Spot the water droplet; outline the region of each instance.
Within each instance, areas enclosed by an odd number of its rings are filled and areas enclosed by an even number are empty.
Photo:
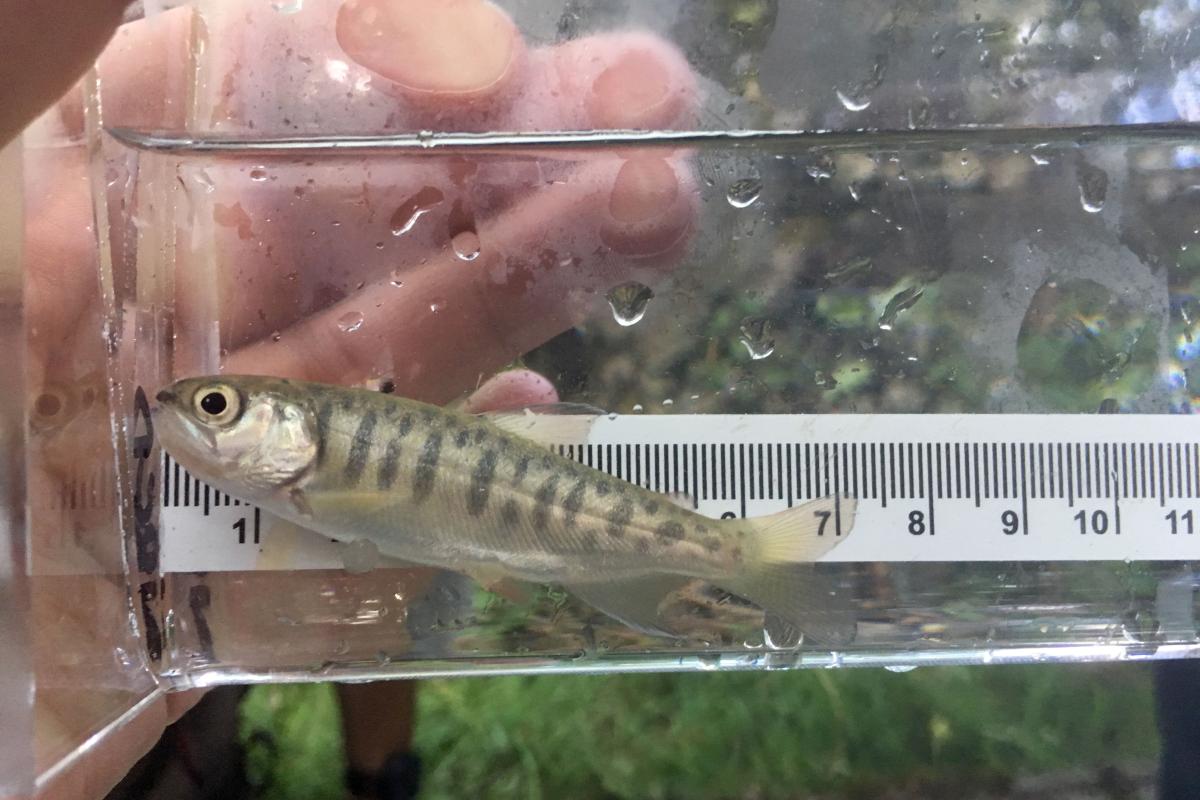
[[[380,666],[386,666],[390,664],[392,659],[385,651],[381,650],[376,652],[375,659]]]
[[[452,247],[457,257],[464,261],[470,262],[475,260],[479,257],[481,250],[481,246],[479,238],[475,231],[471,230],[467,230],[459,233],[452,238]]]
[[[853,182],[849,184],[848,191],[852,199],[857,202],[861,202],[862,192],[862,185],[858,182]]]
[[[832,375],[828,375],[824,372],[819,370],[814,373],[814,384],[826,390],[832,390],[838,386],[838,381]]]
[[[663,400],[662,405],[665,407],[670,407],[674,405],[674,400],[669,398]]]
[[[611,289],[606,296],[616,322],[622,326],[628,327],[636,324],[641,321],[646,312],[649,301],[655,296],[649,287],[637,282],[628,282]]]
[[[836,95],[839,101],[846,110],[853,112],[857,112],[865,110],[871,105],[871,101],[870,97],[856,94],[850,94],[840,89],[836,89]]]
[[[737,180],[730,185],[727,192],[727,199],[730,205],[738,209],[744,209],[754,204],[760,197],[763,187],[761,179],[757,174]]]
[[[917,665],[913,664],[903,664],[899,665],[889,665],[885,666],[885,669],[890,672],[897,673],[906,673],[917,669]]]
[[[899,314],[913,307],[923,295],[925,290],[923,286],[913,286],[898,293],[890,299],[878,321],[878,327],[882,330],[891,331]]]
[[[282,334],[278,331],[274,331],[271,335],[272,342],[279,342],[282,338]]]
[[[434,187],[425,187],[401,203],[391,217],[390,222],[392,235],[397,237],[405,235],[412,230],[422,216],[442,203],[444,199],[443,193]]]
[[[438,313],[445,308],[446,304],[444,300],[435,299],[431,301],[429,306],[430,312],[435,314]]]
[[[644,408],[642,404],[634,404],[632,408],[633,413],[644,413]]]
[[[417,140],[420,146],[424,148],[432,148],[435,144],[436,134],[430,130],[420,130],[417,135]]]
[[[371,571],[379,565],[380,554],[378,548],[372,541],[365,539],[358,539],[343,546],[341,553],[344,569],[350,574],[363,574]]]
[[[836,163],[830,155],[826,154],[821,154],[811,163],[806,168],[807,174],[817,183],[831,179],[836,175],[837,170]]]
[[[825,278],[833,282],[841,282],[868,272],[873,268],[873,261],[868,257],[854,259],[837,266],[825,274]]]
[[[362,313],[354,311],[342,315],[337,321],[337,327],[343,332],[348,333],[352,333],[361,329],[365,321]]]
[[[1086,213],[1098,213],[1103,209],[1106,199],[1109,178],[1104,170],[1082,162],[1077,167],[1081,204]]]
[[[215,191],[215,184],[210,175],[205,169],[201,168],[194,175],[194,180],[203,187],[206,193],[211,193]]]
[[[1039,166],[1045,166],[1050,163],[1050,159],[1042,152],[1046,146],[1045,144],[1040,144],[1035,146],[1030,154],[1032,161]]]
[[[400,288],[404,286],[403,276],[405,271],[400,269],[392,271],[390,283],[393,287]]]
[[[251,181],[258,182],[262,182],[267,180],[269,176],[265,167],[259,166],[250,170],[249,175]]]
[[[753,360],[760,360],[769,357],[775,350],[775,340],[772,334],[772,323],[767,319],[759,317],[747,317],[740,323],[740,340]]]
[[[697,660],[702,670],[716,670],[720,669],[721,663],[721,653],[698,655]]]
[[[304,0],[272,0],[271,6],[276,11],[283,14],[293,14],[297,13],[303,9]]]

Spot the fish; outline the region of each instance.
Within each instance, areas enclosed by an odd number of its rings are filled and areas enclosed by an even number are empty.
[[[665,598],[699,579],[761,607],[769,627],[803,634],[803,641],[838,646],[853,640],[856,628],[854,607],[812,563],[845,538],[853,528],[855,504],[851,497],[827,496],[765,517],[715,520],[669,498],[552,452],[546,438],[580,436],[596,417],[577,414],[539,415],[536,438],[531,410],[472,415],[386,393],[270,377],[221,375],[182,379],[158,392],[153,425],[163,447],[195,477],[297,525],[342,542],[370,541],[383,557],[465,573],[485,586],[506,579],[560,586],[594,608],[641,633],[664,637],[681,636],[658,612]]]

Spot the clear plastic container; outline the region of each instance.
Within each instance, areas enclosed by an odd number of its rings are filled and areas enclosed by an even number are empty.
[[[360,679],[452,673],[738,668],[1168,657],[1197,653],[1192,555],[1168,561],[837,563],[821,567],[859,609],[859,637],[845,648],[771,647],[755,606],[696,586],[675,601],[691,635],[683,644],[636,634],[553,586],[501,597],[454,573],[400,568],[163,572],[159,557],[163,463],[147,419],[153,393],[176,378],[226,369],[355,385],[390,380],[398,393],[449,404],[516,361],[551,378],[561,398],[622,414],[1191,414],[1196,390],[1200,176],[1200,45],[1188,35],[1199,13],[1188,2],[847,4],[834,2],[457,3],[414,14],[411,5],[323,0],[221,0],[163,11],[123,28],[82,91],[26,135],[24,305],[25,406],[4,418],[25,432],[24,500],[25,577],[4,584],[29,598],[30,616],[14,621],[37,683],[31,722],[42,776],[92,736],[167,690],[229,682]]]

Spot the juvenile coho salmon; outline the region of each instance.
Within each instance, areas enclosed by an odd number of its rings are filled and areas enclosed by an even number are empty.
[[[560,585],[604,613],[645,634],[675,636],[657,612],[666,595],[699,578],[762,607],[768,618],[793,626],[810,640],[837,646],[854,637],[854,610],[811,565],[852,530],[855,504],[851,498],[826,498],[762,518],[715,520],[698,514],[673,500],[551,452],[543,441],[534,441],[528,412],[469,415],[382,393],[266,377],[224,376],[182,380],[158,393],[155,426],[167,451],[194,475],[289,521],[341,541],[370,540],[384,556],[469,574],[484,583],[502,577]],[[822,530],[835,513],[840,520],[840,538]],[[558,417],[562,424],[590,424],[592,417]]]

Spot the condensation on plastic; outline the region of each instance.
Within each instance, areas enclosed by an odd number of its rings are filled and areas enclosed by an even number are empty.
[[[833,2],[502,2],[524,36],[497,107],[431,105],[342,48],[334,0],[211,1],[192,9],[156,4],[120,32],[100,63],[103,103],[85,102],[95,139],[66,111],[52,137],[32,147],[26,182],[34,221],[69,187],[64,213],[95,210],[96,220],[53,228],[78,304],[28,332],[31,554],[48,591],[33,594],[39,709],[86,708],[86,723],[37,737],[44,765],[150,690],[152,671],[179,686],[246,680],[315,680],[490,670],[723,668],[1161,656],[1195,652],[1190,565],[844,565],[832,573],[860,599],[865,621],[860,642],[843,653],[768,651],[754,609],[700,593],[682,600],[705,647],[671,648],[632,634],[547,589],[521,605],[485,595],[466,579],[429,570],[161,575],[156,561],[156,448],[146,450],[145,395],[172,378],[231,366],[350,382],[386,376],[432,400],[448,401],[475,385],[482,366],[457,358],[465,330],[497,344],[487,369],[525,354],[556,372],[566,396],[610,409],[702,412],[1093,411],[1101,405],[1161,414],[1191,410],[1195,288],[1183,267],[1200,179],[1187,131],[1134,140],[1131,125],[1192,122],[1200,116],[1200,43],[1187,36],[1198,12],[1185,2],[856,4]],[[205,141],[405,134],[437,146],[437,133],[655,127],[712,132],[836,130],[840,136],[677,145],[386,149],[298,154],[140,150],[97,130],[101,109],[105,126]],[[1107,378],[1060,386],[1031,343],[1057,347],[1060,328],[1098,343]],[[613,284],[636,279],[656,293],[642,323],[618,327],[603,297]],[[654,75],[666,74],[672,104],[604,103],[596,88]],[[775,353],[751,362],[740,340],[743,318],[774,321]],[[518,309],[530,326],[496,328],[499,308]],[[332,341],[343,358],[322,358],[314,346]]]

